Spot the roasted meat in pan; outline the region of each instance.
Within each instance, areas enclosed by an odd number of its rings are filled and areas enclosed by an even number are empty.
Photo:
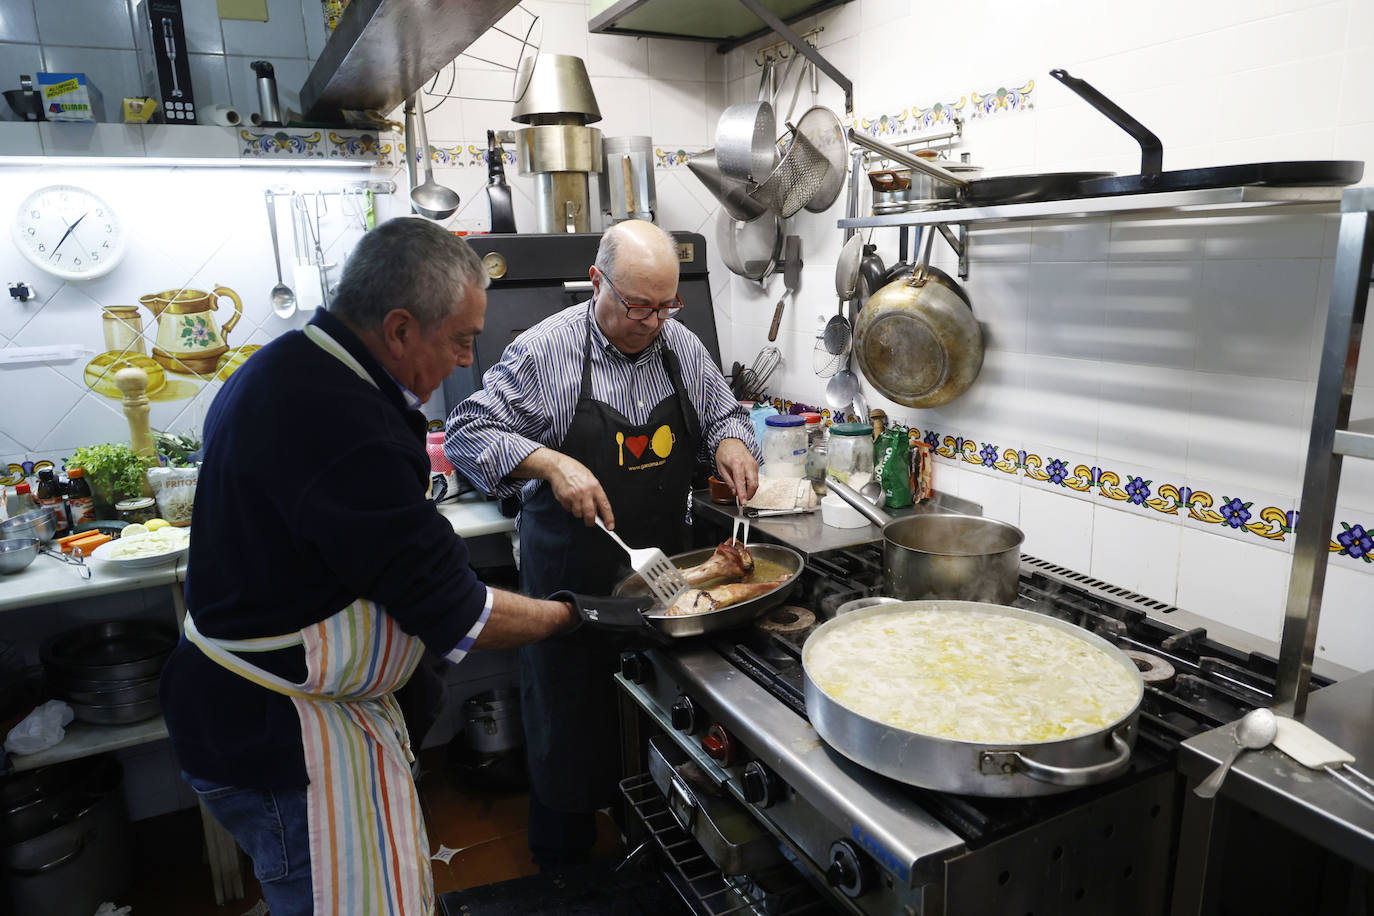
[[[718,586],[708,589],[690,589],[680,596],[671,608],[664,612],[664,616],[686,616],[712,612],[760,596],[776,588],[790,576],[778,580],[756,583],[735,583]]]
[[[729,581],[738,581],[751,573],[755,567],[752,555],[746,546],[734,539],[721,543],[711,557],[699,565],[683,570],[683,575],[689,585],[698,586],[706,582],[718,579]]]

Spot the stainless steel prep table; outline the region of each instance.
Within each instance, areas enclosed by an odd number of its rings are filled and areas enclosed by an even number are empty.
[[[1308,769],[1274,747],[1244,753],[1233,766],[1216,800],[1200,799],[1191,791],[1234,746],[1232,723],[1182,742],[1178,765],[1188,779],[1174,897],[1175,914],[1209,913],[1216,911],[1214,861],[1219,831],[1217,821],[1218,803],[1228,803],[1251,810],[1369,872],[1374,872],[1374,807],[1324,771]],[[1311,693],[1303,722],[1356,757],[1355,766],[1367,773],[1374,769],[1374,674],[1373,670]]]

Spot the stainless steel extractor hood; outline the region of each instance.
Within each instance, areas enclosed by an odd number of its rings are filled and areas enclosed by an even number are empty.
[[[342,110],[391,112],[518,4],[518,0],[351,0],[300,92],[304,119],[323,122],[342,122]]]

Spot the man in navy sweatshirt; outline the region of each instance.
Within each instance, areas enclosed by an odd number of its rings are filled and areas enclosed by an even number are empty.
[[[486,587],[469,567],[467,548],[426,496],[431,470],[424,446],[425,419],[418,409],[457,366],[470,366],[485,310],[487,277],[477,256],[464,241],[427,220],[403,217],[366,233],[349,259],[331,309],[318,311],[304,330],[285,333],[250,358],[224,385],[207,414],[186,584],[187,630],[162,674],[161,699],[175,753],[192,787],[250,855],[274,916],[316,912],[429,912],[433,904],[428,845],[409,767],[413,756],[394,692],[411,675],[424,647],[456,664],[472,649],[526,645],[577,625],[578,602],[541,600]]]

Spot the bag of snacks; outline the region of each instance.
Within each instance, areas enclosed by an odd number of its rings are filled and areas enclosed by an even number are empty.
[[[154,492],[160,517],[177,527],[188,527],[191,523],[193,503],[199,467],[193,466],[176,468],[162,467],[150,469],[147,473],[148,482]]]
[[[908,429],[890,425],[876,440],[874,446],[874,457],[875,473],[881,485],[885,498],[887,508],[902,508],[912,505],[912,500],[908,440]]]
[[[912,496],[915,502],[919,503],[933,496],[933,450],[929,443],[919,440],[912,444],[910,467],[911,465]]]

